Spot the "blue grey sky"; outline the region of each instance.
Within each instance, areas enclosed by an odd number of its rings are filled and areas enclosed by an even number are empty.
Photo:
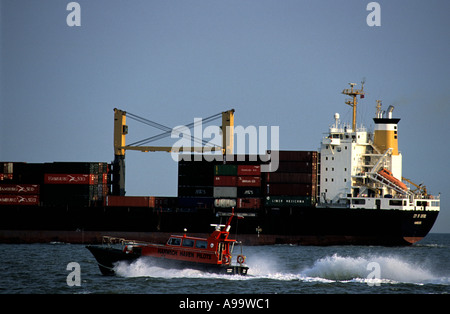
[[[113,108],[117,107],[169,126],[192,123],[194,117],[206,117],[234,107],[236,125],[279,126],[281,150],[317,150],[324,133],[332,122],[334,113],[339,112],[342,120],[351,121],[351,110],[341,92],[349,82],[359,83],[365,77],[366,98],[359,102],[357,121],[372,129],[376,99],[381,99],[385,107],[395,105],[394,116],[402,119],[399,124],[399,148],[403,155],[403,175],[419,183],[424,183],[433,194],[442,193],[441,213],[432,232],[450,232],[450,189],[447,136],[450,130],[447,120],[450,116],[450,41],[448,35],[450,28],[450,2],[415,0],[378,1],[381,8],[381,26],[369,27],[366,22],[368,1],[354,0],[333,1],[269,0],[216,0],[126,1],[80,0],[81,27],[69,27],[66,22],[68,0],[0,0],[1,45],[0,160],[35,162],[68,161],[113,161]],[[168,153],[144,153],[127,151],[127,195],[154,195],[175,196],[177,192],[177,166]],[[129,120],[128,143],[160,133]],[[167,145],[164,140],[153,145]]]

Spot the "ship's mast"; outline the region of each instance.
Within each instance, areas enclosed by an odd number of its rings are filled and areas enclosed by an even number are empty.
[[[354,89],[354,86],[356,86],[356,83],[350,83],[348,84],[352,87],[349,89],[344,89],[341,93],[352,97],[352,99],[351,100],[347,100],[345,103],[349,105],[353,108],[352,129],[353,132],[356,132],[356,116],[357,100],[357,96],[361,94],[361,98],[364,98],[365,93],[363,89],[364,87],[364,82],[365,81],[361,82],[361,89]]]

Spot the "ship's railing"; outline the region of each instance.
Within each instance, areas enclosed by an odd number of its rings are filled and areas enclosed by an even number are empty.
[[[108,245],[106,246],[117,245],[122,245],[120,246],[129,245],[133,245],[146,244],[146,242],[142,241],[133,240],[129,240],[124,238],[109,236],[103,236],[102,239],[102,245]]]
[[[123,244],[127,241],[123,238],[108,236],[103,236],[102,239],[102,244],[110,245],[113,244],[118,244],[125,245]]]

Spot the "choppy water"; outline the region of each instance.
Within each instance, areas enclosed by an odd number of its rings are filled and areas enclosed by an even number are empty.
[[[166,270],[151,264],[144,259],[140,259],[130,265],[121,263],[116,266],[117,276],[110,277],[102,276],[92,255],[83,245],[56,243],[42,244],[0,245],[0,294],[103,294],[116,293],[163,294],[170,293],[195,294],[214,293],[237,294],[290,294],[305,293],[312,294],[333,293],[368,294],[398,293],[445,294],[450,293],[450,234],[431,234],[419,244],[409,247],[350,246],[308,247],[284,245],[243,247],[250,269],[247,277],[211,274],[188,269],[182,270]],[[67,266],[71,261],[80,264],[80,285],[70,286],[67,279],[73,283],[76,278],[71,275],[75,269]]]

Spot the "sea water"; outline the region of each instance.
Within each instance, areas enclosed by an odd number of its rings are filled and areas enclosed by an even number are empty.
[[[249,246],[243,248],[249,270],[247,276],[212,274],[190,269],[179,270],[162,268],[142,258],[130,264],[121,262],[115,266],[117,276],[102,276],[94,258],[84,245],[59,243],[37,244],[0,244],[0,293],[5,294],[159,294],[268,294],[402,294],[450,294],[450,234],[429,234],[424,240],[412,246],[406,247],[360,246],[329,246],[325,247],[289,245]],[[235,255],[240,254],[240,248],[236,247]]]

